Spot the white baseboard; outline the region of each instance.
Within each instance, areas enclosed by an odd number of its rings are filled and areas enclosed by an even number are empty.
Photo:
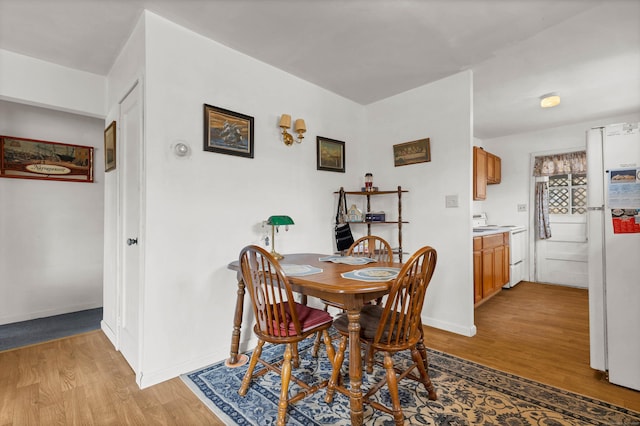
[[[459,324],[451,323],[429,317],[422,316],[423,324],[440,329],[447,331],[469,337],[476,335],[477,330],[475,325],[470,326],[463,326]]]
[[[143,389],[174,378],[186,373],[201,369],[206,366],[219,362],[229,356],[221,356],[220,352],[215,354],[211,354],[163,369],[151,372],[142,372],[139,374],[138,383],[141,389]]]
[[[141,389],[148,387],[193,371],[201,369],[206,366],[225,360],[229,357],[229,346],[223,344],[223,350],[208,354],[195,359],[159,370],[150,372],[146,371],[140,374],[138,383]],[[258,340],[254,333],[251,333],[251,338],[240,342],[239,353],[244,353],[254,349],[257,344]]]
[[[118,350],[117,340],[116,337],[115,333],[108,325],[103,319],[100,323],[101,329],[103,332],[113,345],[114,349]]]

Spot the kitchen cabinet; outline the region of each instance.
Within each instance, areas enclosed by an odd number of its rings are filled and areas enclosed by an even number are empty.
[[[402,226],[410,222],[402,221],[402,194],[408,192],[408,190],[402,190],[401,186],[397,186],[397,190],[385,191],[373,191],[369,192],[361,191],[345,191],[346,195],[366,196],[366,212],[363,214],[372,213],[371,206],[371,198],[374,197],[388,195],[393,195],[397,196],[397,219],[390,219],[385,216],[385,221],[376,221],[348,222],[353,225],[362,224],[367,226],[367,235],[372,235],[372,228],[380,225],[391,224],[397,226],[398,232],[398,244],[397,249],[394,247],[394,253],[398,258],[398,260],[401,264],[403,255],[402,236]],[[335,194],[339,194],[339,192],[335,192]]]
[[[507,232],[493,234],[473,238],[474,282],[474,303],[476,307],[498,293],[509,280],[509,233]]]
[[[491,153],[487,152],[487,184],[499,184],[501,181],[501,158]]]
[[[486,200],[487,175],[487,158],[486,151],[478,147],[473,147],[473,200]]]
[[[473,200],[486,200],[486,189],[488,184],[499,184],[501,181],[501,158],[493,154],[486,151],[482,148],[474,146],[473,149]]]

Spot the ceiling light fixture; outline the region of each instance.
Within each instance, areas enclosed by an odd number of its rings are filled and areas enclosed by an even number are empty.
[[[540,107],[543,108],[547,108],[554,107],[560,104],[560,97],[557,93],[553,92],[554,93],[549,93],[544,95],[540,97]]]

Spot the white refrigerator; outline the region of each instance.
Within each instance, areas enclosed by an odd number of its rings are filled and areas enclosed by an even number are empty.
[[[640,140],[639,123],[624,123],[589,130],[587,134],[588,272],[589,282],[590,364],[593,369],[608,372],[609,382],[640,391]]]

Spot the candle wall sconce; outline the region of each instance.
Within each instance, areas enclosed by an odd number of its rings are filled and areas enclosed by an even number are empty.
[[[279,126],[282,130],[282,135],[283,141],[287,146],[291,146],[294,142],[294,138],[287,130],[291,128],[291,116],[288,114],[282,114],[280,119]],[[306,125],[304,119],[299,118],[295,120],[294,125],[294,132],[297,133],[297,138],[295,141],[300,144],[304,138],[303,134],[306,132]]]

